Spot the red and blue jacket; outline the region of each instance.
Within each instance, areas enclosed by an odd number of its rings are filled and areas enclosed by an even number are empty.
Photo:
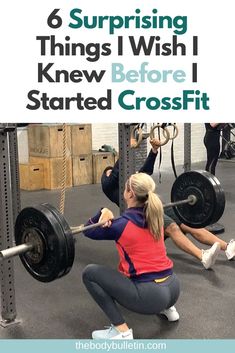
[[[84,235],[92,239],[101,240],[115,240],[120,259],[118,268],[121,273],[133,280],[144,282],[166,277],[172,274],[173,262],[167,257],[162,228],[162,237],[158,240],[155,240],[147,227],[143,208],[128,208],[121,216],[113,221],[111,226],[103,228],[99,227],[84,231]],[[87,224],[97,223],[101,214],[101,210],[99,213],[89,220]]]

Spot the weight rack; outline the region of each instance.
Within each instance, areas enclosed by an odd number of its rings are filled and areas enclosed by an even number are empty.
[[[1,194],[0,203],[0,248],[7,248],[14,245],[14,225],[16,217],[20,209],[19,173],[18,166],[17,130],[16,129],[16,125],[12,124],[1,124],[0,127],[0,196]],[[4,327],[13,323],[17,323],[16,318],[15,292],[14,281],[14,264],[13,259],[9,259],[5,262],[0,262],[1,278],[0,282],[1,284],[1,316],[0,325]]]

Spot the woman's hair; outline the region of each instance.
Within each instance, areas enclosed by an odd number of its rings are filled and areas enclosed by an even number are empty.
[[[138,203],[144,206],[145,215],[148,227],[153,236],[156,240],[160,239],[162,234],[163,220],[163,207],[162,203],[160,199],[154,191],[156,186],[154,181],[148,174],[144,173],[138,173],[130,176],[127,182],[127,190],[132,191]]]

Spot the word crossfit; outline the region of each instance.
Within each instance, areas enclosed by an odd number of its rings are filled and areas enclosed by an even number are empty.
[[[208,105],[209,98],[206,93],[202,93],[198,90],[183,90],[181,96],[177,97],[163,97],[161,98],[153,96],[151,97],[136,97],[134,90],[125,90],[119,95],[118,100],[119,105],[125,110],[141,110],[142,108],[146,108],[150,110],[159,110],[157,109],[166,110],[187,110],[193,107],[196,111],[201,109],[206,110],[210,109]]]
[[[209,98],[206,93],[202,93],[198,90],[183,90],[181,96],[175,97],[163,97],[161,98],[153,96],[149,97],[140,97],[136,96],[136,92],[133,90],[123,90],[118,97],[118,103],[121,108],[125,110],[140,110],[144,109],[153,110],[187,110],[191,108],[197,110],[202,110],[200,109],[208,110],[210,109],[208,105]],[[81,92],[72,97],[49,97],[46,92],[41,93],[39,90],[31,90],[28,95],[28,98],[32,104],[27,104],[27,109],[32,110],[36,110],[40,108],[44,110],[69,110],[75,108],[79,110],[93,110],[98,108],[100,110],[112,110],[112,90],[108,89],[106,95],[100,98],[90,97],[84,97]]]

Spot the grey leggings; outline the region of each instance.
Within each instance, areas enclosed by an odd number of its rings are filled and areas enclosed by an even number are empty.
[[[124,323],[125,321],[116,304],[117,303],[132,311],[143,314],[156,314],[165,309],[174,305],[180,295],[179,282],[175,274],[171,275],[167,280],[161,283],[157,283],[153,281],[149,282],[135,282],[131,280],[117,271],[104,266],[91,264],[86,267],[83,272],[83,281],[88,291],[110,320],[112,324],[116,326]]]

